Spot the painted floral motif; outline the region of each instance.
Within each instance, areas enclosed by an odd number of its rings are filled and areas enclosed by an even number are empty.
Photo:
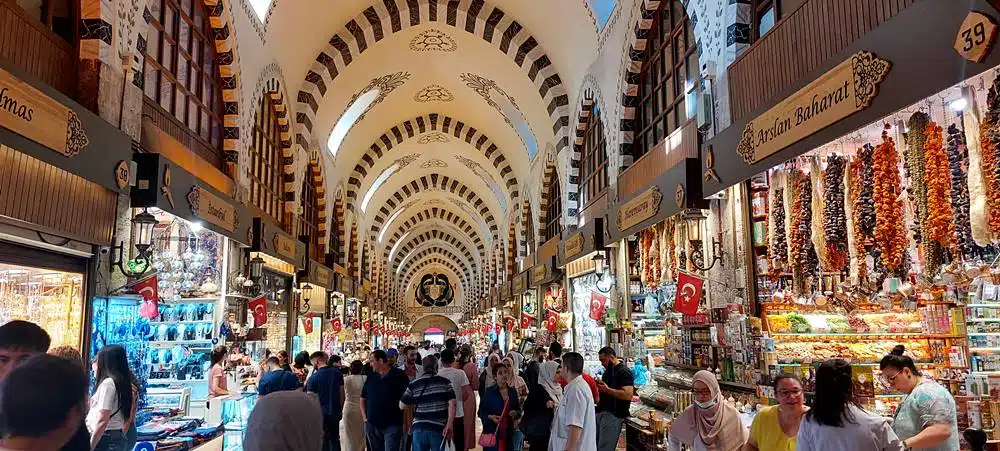
[[[395,73],[382,76],[371,80],[369,85],[357,92],[347,104],[352,106],[360,96],[372,90],[377,89],[379,93],[375,100],[371,102],[366,111],[359,116],[355,123],[357,123],[364,119],[365,115],[381,102],[396,89],[403,85],[411,76],[410,72],[400,71]]]
[[[417,52],[430,51],[453,52],[457,50],[457,44],[455,40],[440,30],[434,28],[423,31],[411,40],[409,45],[411,50]]]
[[[425,162],[420,167],[426,169],[431,168],[446,168],[449,166],[445,162],[439,159],[432,159]]]
[[[444,87],[436,84],[433,84],[425,87],[416,93],[413,99],[418,102],[430,102],[434,101],[447,102],[454,100],[454,95]]]
[[[75,113],[71,111],[67,120],[67,132],[66,147],[64,153],[65,156],[70,157],[77,155],[82,149],[89,145],[89,139],[79,118]]]
[[[437,131],[433,131],[419,138],[418,141],[419,144],[444,143],[450,142],[450,140],[446,134]]]

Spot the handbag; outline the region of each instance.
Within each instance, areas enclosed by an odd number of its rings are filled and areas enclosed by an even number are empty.
[[[485,448],[490,447],[497,447],[497,442],[496,435],[493,433],[482,433],[479,439],[479,445]]]

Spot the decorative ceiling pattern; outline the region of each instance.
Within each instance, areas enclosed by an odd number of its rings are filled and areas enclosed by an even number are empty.
[[[397,275],[408,273],[410,268],[414,263],[424,257],[438,254],[450,259],[462,270],[457,272],[460,276],[464,276],[466,283],[464,284],[467,292],[475,294],[479,294],[475,287],[475,278],[472,276],[476,273],[469,262],[453,252],[447,246],[444,241],[439,240],[429,242],[419,246],[403,257],[399,266],[395,266]],[[397,283],[406,284],[405,279],[397,279]]]
[[[473,242],[479,252],[483,252],[485,238],[480,234],[478,229],[475,228],[462,218],[454,213],[446,209],[434,206],[427,208],[412,215],[394,228],[395,232],[392,235],[386,242],[384,255],[384,259],[388,261],[389,251],[401,237],[405,233],[421,224],[431,220],[440,220],[453,225],[465,233]],[[392,221],[387,221],[386,228],[392,228]],[[429,201],[423,205],[433,205]],[[438,200],[434,204],[442,203]]]
[[[436,158],[427,161],[421,164],[421,168],[428,169],[432,169],[447,168],[448,164],[441,160]]]
[[[485,219],[494,241],[499,237],[499,229],[496,219],[486,203],[476,192],[457,180],[444,175],[429,174],[412,181],[404,185],[396,192],[386,199],[384,204],[377,212],[371,227],[371,233],[377,233],[383,226],[390,212],[394,211],[397,205],[417,194],[432,189],[446,191],[466,201],[474,208],[479,209],[474,212],[472,216],[479,215]],[[467,208],[462,202],[452,197],[452,201]]]
[[[418,140],[418,144],[444,143],[451,142],[447,135],[438,131],[433,131],[422,136]]]
[[[463,292],[468,293],[469,283],[459,266],[455,264],[453,260],[449,260],[444,254],[435,253],[431,252],[418,258],[414,258],[406,271],[400,273],[397,279],[401,281],[400,285],[404,286],[423,270],[429,266],[436,265],[442,266],[450,270],[457,275],[462,286]],[[399,288],[394,284],[391,289],[396,290]]]
[[[414,100],[422,103],[438,101],[439,102],[450,102],[454,100],[454,96],[452,93],[442,86],[434,84],[435,85],[430,85],[423,88],[414,95]]]
[[[484,251],[480,249],[480,253],[474,255],[468,248],[462,240],[445,231],[439,230],[428,230],[421,233],[412,234],[405,239],[405,243],[401,245],[399,249],[392,258],[389,267],[397,267],[397,264],[414,249],[426,243],[436,241],[442,241],[448,244],[455,250],[461,253],[472,266],[476,269],[482,269],[482,262],[485,258]]]
[[[378,96],[371,103],[364,113],[361,114],[357,120],[359,123],[365,116],[365,114],[388,97],[393,91],[404,84],[411,76],[410,72],[401,71],[392,74],[388,74],[371,80],[368,85],[353,96],[348,103],[350,107],[362,94],[378,89]]]
[[[428,51],[455,52],[458,48],[457,42],[450,36],[444,32],[435,28],[431,28],[420,33],[410,41],[409,46],[412,51],[421,52]]]
[[[459,78],[469,87],[483,98],[485,102],[498,112],[507,125],[511,127],[520,137],[530,159],[534,159],[539,147],[535,135],[515,98],[502,89],[494,80],[473,73],[462,73]]]

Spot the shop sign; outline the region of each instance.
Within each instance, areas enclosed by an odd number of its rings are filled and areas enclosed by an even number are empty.
[[[131,177],[129,165],[129,161],[123,160],[119,161],[114,170],[116,185],[119,189],[123,189],[129,186],[130,181]]]
[[[294,240],[279,233],[275,233],[273,240],[274,250],[280,255],[293,261],[296,259],[296,245]]]
[[[187,195],[187,199],[190,205],[192,213],[201,218],[229,232],[235,232],[238,227],[239,220],[235,206],[207,190],[195,185]],[[290,258],[294,258],[294,244],[293,247],[293,256]]]
[[[848,59],[748,123],[743,130],[736,152],[747,165],[753,164],[831,125],[844,118],[867,108],[878,93],[878,86],[885,78],[891,67],[890,62],[866,51],[859,51]]]
[[[321,285],[325,287],[329,287],[333,285],[332,280],[333,275],[332,270],[317,264],[310,264],[309,273],[309,279],[313,282]]]
[[[565,241],[565,247],[564,252],[567,259],[575,256],[581,253],[583,250],[585,242],[585,238],[582,232],[574,234]]]
[[[618,229],[623,231],[632,227],[652,217],[658,213],[660,206],[662,196],[658,188],[654,186],[650,188],[642,194],[625,203],[618,212],[617,219]]]
[[[534,283],[538,283],[542,282],[546,277],[548,272],[546,265],[538,265],[533,268],[531,274],[533,284]]]
[[[0,69],[0,125],[45,146],[67,157],[73,157],[91,143],[77,114],[64,105],[6,71]]]
[[[524,289],[524,280],[522,277],[518,277],[514,279],[513,284],[513,290],[515,293],[519,293],[523,291]]]
[[[446,306],[442,307],[407,307],[407,314],[411,315],[416,314],[420,315],[427,314],[450,314],[463,313],[463,308],[459,306]]]
[[[954,48],[959,55],[968,60],[977,63],[982,62],[991,50],[996,38],[997,26],[992,18],[977,11],[970,11],[960,27],[955,40]]]

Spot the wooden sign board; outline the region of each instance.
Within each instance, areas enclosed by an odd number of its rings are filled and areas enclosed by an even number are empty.
[[[515,293],[519,293],[523,291],[524,289],[524,279],[521,277],[517,277],[513,282],[513,289]]]
[[[538,265],[533,268],[531,273],[532,283],[538,283],[542,281],[546,278],[548,272],[546,265]]]
[[[233,204],[221,198],[210,191],[194,185],[187,196],[193,214],[227,231],[234,232],[237,230],[239,221],[236,208]],[[293,257],[294,255],[294,245],[293,247]]]
[[[744,128],[736,151],[746,164],[751,165],[869,106],[878,93],[878,86],[885,78],[891,67],[891,63],[868,51],[859,51],[814,81],[748,123]]]
[[[656,215],[659,210],[662,196],[658,188],[654,186],[650,188],[642,194],[625,203],[618,212],[617,219],[618,229],[623,231],[632,227]]]
[[[990,52],[995,41],[997,30],[997,24],[991,17],[977,11],[970,11],[960,27],[955,40],[954,48],[963,58],[976,63],[982,62]]]
[[[75,156],[90,143],[79,117],[71,109],[9,73],[0,68],[0,125],[14,132],[43,145],[67,157]]]
[[[284,257],[293,261],[297,258],[296,250],[296,245],[295,240],[278,233],[275,233],[273,241],[275,252]]]
[[[309,273],[309,278],[311,281],[324,287],[333,287],[333,271],[327,268],[316,264],[310,264]]]
[[[585,238],[582,231],[571,236],[565,241],[564,254],[567,259],[575,256],[581,253],[583,250],[585,242]]]

